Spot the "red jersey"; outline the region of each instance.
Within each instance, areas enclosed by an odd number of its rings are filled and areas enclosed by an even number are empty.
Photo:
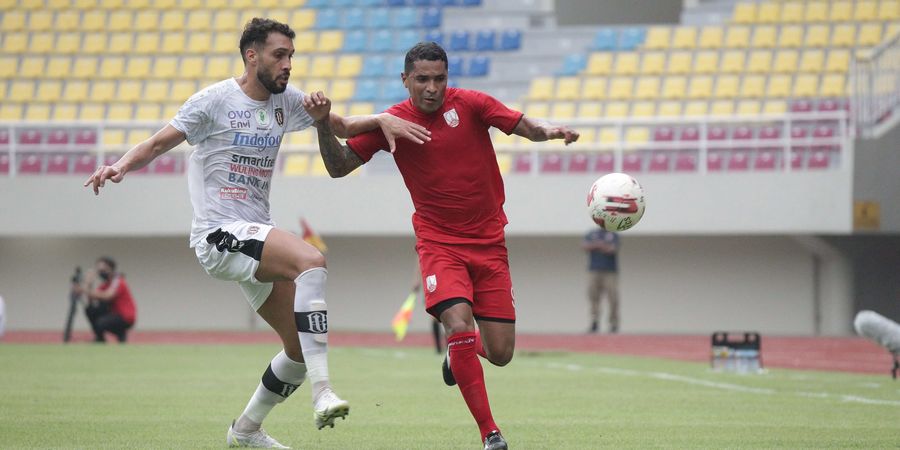
[[[510,109],[494,98],[481,92],[447,87],[442,108],[431,114],[423,113],[415,107],[410,99],[392,106],[386,112],[422,126],[431,131],[431,141],[420,145],[405,139],[397,140],[394,158],[411,196],[415,209],[412,220],[415,233],[419,239],[452,244],[485,244],[502,242],[507,221],[503,208],[505,197],[503,183],[489,133],[492,126],[509,135],[521,119],[523,114]],[[369,161],[375,152],[389,148],[381,130],[374,130],[348,139],[347,144],[363,161]]]
[[[123,275],[117,275],[118,285],[114,296],[110,301],[110,311],[117,314],[123,318],[123,320],[129,324],[134,324],[136,319],[136,309],[134,301],[129,288]],[[114,280],[100,284],[99,289],[103,290],[107,289]]]

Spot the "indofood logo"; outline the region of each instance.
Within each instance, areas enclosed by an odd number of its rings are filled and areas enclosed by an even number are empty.
[[[232,146],[249,147],[256,148],[261,151],[267,148],[277,148],[281,146],[282,136],[274,136],[254,134],[248,133],[236,132],[233,139]]]

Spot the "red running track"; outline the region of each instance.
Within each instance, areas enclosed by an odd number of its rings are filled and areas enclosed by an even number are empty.
[[[881,374],[889,374],[893,359],[886,350],[871,341],[855,337],[774,337],[762,336],[762,359],[765,367]],[[686,335],[577,335],[517,334],[517,350],[535,351],[556,350],[593,353],[655,357],[686,361],[707,362],[710,356],[710,340],[708,336]],[[279,343],[274,332],[186,331],[137,331],[129,336],[131,344],[234,344]],[[330,332],[329,339],[332,346],[401,347],[433,347],[431,335],[426,333],[411,333],[403,342],[397,343],[391,333],[375,333]],[[62,333],[54,331],[14,331],[6,334],[0,342],[44,344],[61,343]],[[87,332],[74,332],[72,342],[89,342],[92,336]]]

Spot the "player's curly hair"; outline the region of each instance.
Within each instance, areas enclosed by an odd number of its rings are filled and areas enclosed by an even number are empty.
[[[407,53],[405,57],[404,73],[408,74],[413,70],[414,64],[417,61],[423,60],[430,61],[443,61],[445,64],[445,68],[448,67],[448,58],[444,49],[438,44],[434,42],[420,42],[411,48]]]
[[[264,46],[269,34],[275,32],[280,33],[291,39],[295,38],[295,32],[287,25],[274,20],[256,17],[246,24],[242,33],[239,45],[242,58],[246,65],[246,60],[245,51],[250,46],[260,47]]]
[[[102,256],[97,259],[98,262],[102,262],[109,266],[112,271],[115,272],[117,266],[115,260],[108,256]]]

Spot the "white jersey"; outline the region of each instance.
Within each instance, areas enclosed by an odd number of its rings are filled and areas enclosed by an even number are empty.
[[[190,241],[191,247],[221,226],[236,221],[252,222],[273,225],[269,210],[269,191],[276,158],[284,133],[302,130],[313,124],[313,120],[304,109],[301,102],[303,93],[291,85],[281,94],[272,94],[267,101],[252,100],[242,90],[236,80],[232,78],[212,85],[194,94],[180,109],[169,125],[184,133],[189,144],[196,146],[190,157],[188,172],[189,190],[194,213]]]

